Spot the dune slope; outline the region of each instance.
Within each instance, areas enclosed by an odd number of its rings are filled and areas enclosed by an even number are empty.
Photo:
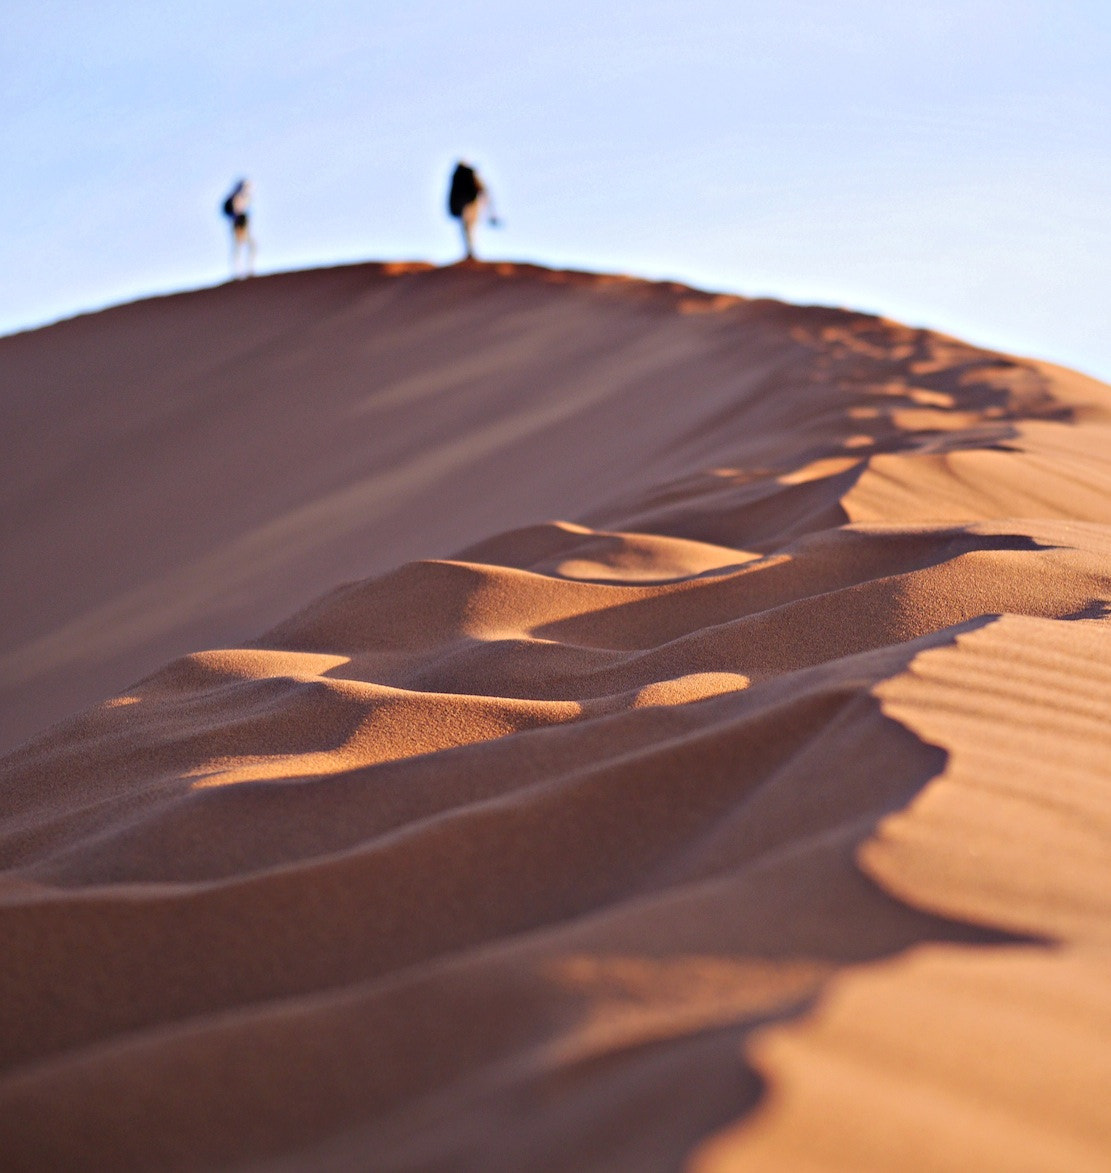
[[[9,582],[0,659],[9,751],[0,768],[0,1144],[5,1168],[444,1170],[1099,1170],[1111,1159],[1111,835],[1111,389],[1082,376],[862,314],[706,295],[675,286],[514,266],[365,266],[275,277],[128,306],[0,341]]]

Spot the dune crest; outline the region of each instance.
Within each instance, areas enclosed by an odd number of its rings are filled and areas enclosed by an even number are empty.
[[[275,277],[141,303],[0,341],[13,573],[1,656],[9,749],[0,769],[0,1151],[11,1168],[495,1170],[1098,1169],[1111,1151],[1103,1091],[1111,1072],[1108,928],[1111,885],[1111,389],[1082,376],[859,313],[727,297],[618,277],[475,264],[358,266]]]

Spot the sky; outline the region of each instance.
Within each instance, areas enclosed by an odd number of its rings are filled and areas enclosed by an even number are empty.
[[[405,3],[257,0],[7,0],[0,42],[0,275],[0,334],[143,296],[220,283],[229,276],[228,231],[218,209],[236,177],[251,177],[260,273],[372,259],[456,260],[461,240],[443,205],[455,159],[473,160],[489,185],[504,224],[479,235],[479,256],[678,280],[709,289],[856,308],[957,334],[972,342],[1059,362],[1111,381],[1111,4],[1106,0],[548,0],[409,0]]]

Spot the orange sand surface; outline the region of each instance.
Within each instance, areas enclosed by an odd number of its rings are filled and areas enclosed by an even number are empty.
[[[0,644],[0,1167],[5,1170],[666,1171],[1101,1171],[1111,1168],[1111,389],[1084,376],[855,312],[726,297],[631,279],[477,264],[355,266],[275,276],[124,306],[0,340],[3,589]]]

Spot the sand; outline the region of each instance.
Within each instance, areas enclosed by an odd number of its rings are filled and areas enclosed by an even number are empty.
[[[0,1163],[6,1169],[510,1171],[1088,1171],[1111,1166],[1111,387],[1075,373],[856,312],[704,294],[684,287],[514,265],[363,265],[270,277],[129,305],[0,340],[5,576],[0,672],[5,755],[0,763]]]

